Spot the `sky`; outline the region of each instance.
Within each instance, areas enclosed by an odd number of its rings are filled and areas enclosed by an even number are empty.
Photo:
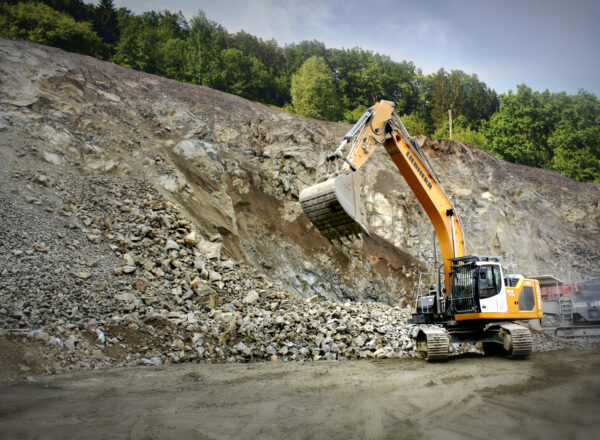
[[[115,7],[125,7],[136,13],[152,10],[181,11],[189,20],[202,9],[209,19],[222,25],[231,33],[243,30],[265,40],[275,39],[281,46],[306,40],[318,40],[330,48],[347,48],[358,47],[386,55],[396,61],[411,61],[426,74],[435,72],[442,67],[447,70],[458,69],[474,75],[501,94],[523,82],[536,90],[565,91],[574,95],[580,87],[600,97],[600,0],[430,0],[169,0],[114,0]]]

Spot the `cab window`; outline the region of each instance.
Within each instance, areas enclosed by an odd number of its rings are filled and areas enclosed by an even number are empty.
[[[478,277],[477,277],[479,297],[482,298],[488,298],[499,293],[501,289],[501,275],[499,267],[492,265],[487,265],[485,266],[480,266],[478,272]]]

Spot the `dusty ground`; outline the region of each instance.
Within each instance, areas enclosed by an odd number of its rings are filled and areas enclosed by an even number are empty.
[[[484,438],[488,439],[523,438],[595,438],[597,417],[600,409],[600,350],[534,353],[526,362],[468,356],[442,364],[430,364],[415,360],[405,360],[215,365],[185,365],[157,368],[133,368],[45,377],[0,388],[0,438],[84,438],[88,439],[119,438],[271,439],[428,438]]]

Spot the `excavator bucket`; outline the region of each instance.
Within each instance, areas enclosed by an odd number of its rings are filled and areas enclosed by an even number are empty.
[[[325,181],[306,188],[301,191],[299,198],[302,208],[311,221],[324,236],[330,240],[357,235],[362,232],[369,235],[366,226],[366,219],[365,210],[360,201],[360,179],[355,173],[345,173],[330,178]]]

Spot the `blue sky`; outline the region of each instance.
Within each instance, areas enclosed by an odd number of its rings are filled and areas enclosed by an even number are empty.
[[[351,48],[356,46],[386,55],[397,61],[410,60],[425,73],[432,73],[443,67],[448,70],[457,69],[476,74],[491,87],[502,93],[524,82],[535,90],[566,91],[574,94],[581,87],[600,96],[600,0],[495,0],[430,0],[344,0],[187,0],[115,0],[115,7],[125,6],[136,13],[151,10],[181,11],[189,19],[202,9],[208,18],[221,24],[231,33],[243,30],[266,40],[273,38],[281,45],[315,39],[335,48]]]

